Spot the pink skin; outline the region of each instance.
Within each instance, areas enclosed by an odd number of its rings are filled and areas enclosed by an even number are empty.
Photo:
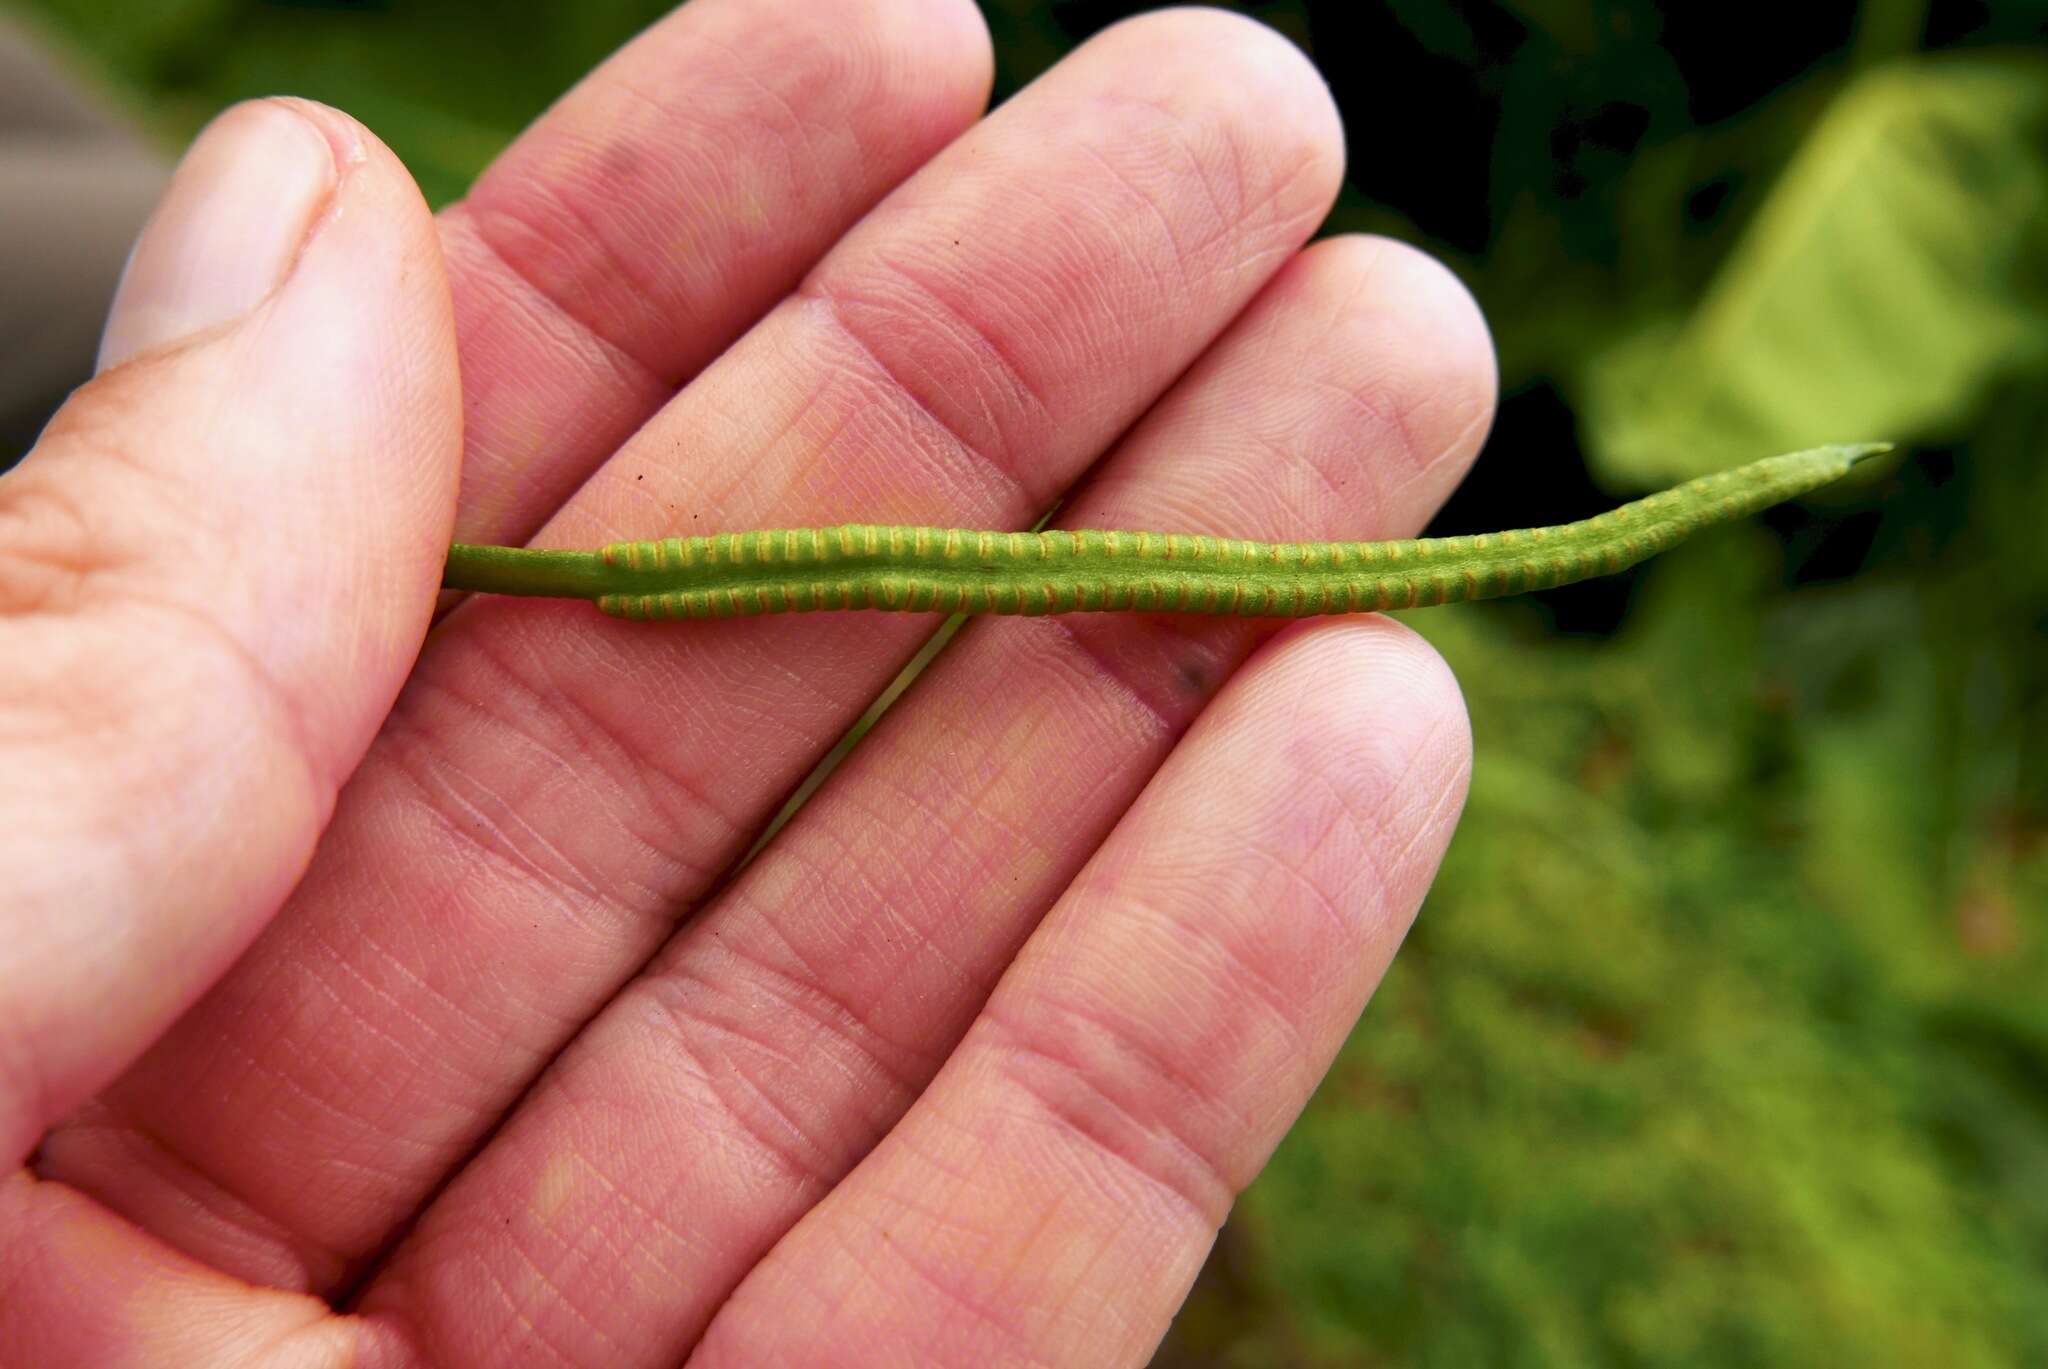
[[[475,601],[437,628],[378,737],[452,517],[468,536],[587,546],[614,536],[856,517],[1019,526],[1088,471],[1063,523],[1181,527],[1251,536],[1392,536],[1414,531],[1455,483],[1483,437],[1494,387],[1483,324],[1443,270],[1399,246],[1367,239],[1301,249],[1328,208],[1342,137],[1300,55],[1263,30],[1217,14],[1169,13],[1108,32],[982,124],[988,57],[970,5],[949,0],[802,6],[809,37],[762,0],[700,0],[638,40],[530,131],[440,232],[461,348],[462,504],[452,505],[454,358],[418,345],[359,384],[392,403],[331,436],[327,479],[400,486],[425,507],[413,523],[354,518],[307,498],[293,604],[230,603],[258,654],[311,701],[281,727],[244,739],[222,799],[149,813],[147,844],[78,861],[156,870],[166,851],[220,851],[144,919],[122,899],[103,909],[190,950],[0,979],[48,1023],[0,1077],[51,1078],[10,1118],[34,1171],[0,1187],[0,1344],[18,1332],[56,1363],[122,1354],[254,1362],[668,1364],[705,1358],[1143,1361],[1195,1272],[1229,1198],[1257,1170],[1324,1068],[1397,944],[1442,851],[1463,793],[1466,741],[1455,687],[1426,647],[1377,620],[1274,626],[1125,617],[973,625],[796,821],[734,885],[715,891],[788,790],[931,629],[929,620],[831,615],[690,628],[689,638],[601,619],[580,605]],[[196,370],[217,384],[251,326],[143,357],[80,392],[120,421],[121,403],[175,411]],[[449,329],[441,256],[415,203],[338,221],[384,233],[389,281],[355,288],[414,299],[425,336]],[[97,597],[17,616],[38,631],[90,642],[114,612]],[[116,693],[109,716],[155,739],[166,705]],[[102,481],[139,530],[156,484]],[[405,568],[332,585],[380,542]],[[376,147],[345,184],[403,186]],[[296,806],[266,799],[278,773],[312,774]],[[134,792],[80,799],[83,811],[133,812]],[[143,841],[101,820],[76,841]]]

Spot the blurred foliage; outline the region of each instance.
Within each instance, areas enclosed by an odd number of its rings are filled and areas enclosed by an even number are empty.
[[[2008,377],[2040,373],[2048,346],[2048,61],[1974,56],[1891,66],[1857,80],[1831,103],[1696,306],[1597,357],[1587,407],[1598,465],[1631,483],[1666,483],[1720,469],[1766,447],[1803,447],[1835,439],[1844,427],[1918,437],[1953,436],[1980,411],[1984,393]]]
[[[1331,229],[1388,231],[1436,250],[1470,282],[1498,332],[1506,399],[1490,452],[1437,525],[1460,532],[1570,518],[1696,470],[1817,440],[1884,436],[1916,445],[1890,471],[1847,492],[1704,537],[1627,578],[1415,618],[1465,681],[1479,750],[1470,808],[1416,932],[1314,1104],[1241,1205],[1160,1357],[1163,1365],[2032,1365],[2048,1354],[2048,644],[2048,0],[1856,0],[1668,6],[1649,0],[1277,0],[1242,5],[1310,50],[1348,117],[1352,172]],[[243,0],[37,0],[32,9],[175,144],[227,100],[284,88],[351,108],[398,148],[436,201],[454,196],[514,130],[664,4],[602,0],[505,12],[484,0],[296,7]],[[999,98],[1135,5],[1104,0],[983,0],[999,48]]]

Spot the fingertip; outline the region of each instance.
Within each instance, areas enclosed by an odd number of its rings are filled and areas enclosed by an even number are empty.
[[[1374,235],[1363,235],[1363,244],[1371,247],[1380,263],[1379,270],[1395,284],[1388,294],[1405,308],[1412,353],[1428,372],[1434,402],[1425,413],[1421,433],[1425,450],[1432,446],[1462,469],[1476,455],[1489,430],[1498,399],[1498,363],[1493,338],[1481,306],[1465,281],[1440,259],[1406,242]]]
[[[972,119],[985,107],[993,85],[995,66],[993,41],[985,16],[974,0],[871,0],[869,21],[859,27],[882,54],[892,74],[888,87],[913,105],[927,105],[929,116],[943,126],[956,127]]]
[[[1307,620],[1286,627],[1260,649],[1225,694],[1244,693],[1237,705],[1266,719],[1272,735],[1266,745],[1294,771],[1324,776],[1349,788],[1357,806],[1391,812],[1398,817],[1394,846],[1428,858],[1386,864],[1416,901],[1427,886],[1465,801],[1473,751],[1471,728],[1463,694],[1447,662],[1424,637],[1403,623],[1374,614]]]
[[[1467,727],[1460,687],[1447,662],[1428,640],[1408,624],[1382,614],[1358,614],[1304,619],[1285,626],[1263,649],[1260,656],[1273,659],[1269,668],[1286,672],[1290,688],[1316,681],[1315,688],[1302,688],[1303,704],[1332,726],[1403,722],[1416,728]]]
[[[270,96],[244,102],[234,109],[278,109],[311,126],[327,142],[335,167],[345,173],[347,169],[363,161],[372,147],[388,156],[392,156],[364,125],[339,109],[308,98],[293,96]]]
[[[1298,261],[1299,291],[1318,300],[1330,319],[1330,329],[1320,342],[1332,372],[1344,376],[1376,428],[1366,449],[1397,462],[1402,479],[1417,486],[1414,523],[1419,526],[1465,475],[1490,430],[1498,401],[1498,368],[1491,333],[1477,301],[1462,280],[1439,259],[1411,245],[1378,235],[1348,234],[1322,240],[1305,249]]]
[[[325,134],[282,103],[250,101],[229,108],[211,120],[192,143],[129,254],[102,339],[98,367],[102,373],[137,359],[173,350],[247,316],[288,281],[297,257],[332,199],[342,174]]]
[[[1481,307],[1465,281],[1437,256],[1401,239],[1370,233],[1340,233],[1319,240],[1303,250],[1300,263],[1333,293],[1370,291],[1375,297],[1396,299],[1416,309],[1419,318],[1435,321],[1431,333],[1446,353],[1456,359],[1472,392],[1491,403],[1497,382],[1493,340]]]
[[[1129,63],[1132,93],[1199,120],[1210,121],[1226,136],[1235,133],[1260,151],[1272,168],[1270,183],[1256,188],[1275,201],[1275,215],[1304,215],[1319,221],[1334,200],[1344,176],[1346,147],[1341,115],[1328,85],[1308,55],[1277,30],[1253,18],[1222,9],[1186,5],[1137,15],[1106,29],[1088,45]]]

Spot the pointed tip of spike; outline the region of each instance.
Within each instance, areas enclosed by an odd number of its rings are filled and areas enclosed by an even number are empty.
[[[1755,482],[1760,490],[1768,487],[1774,501],[1796,497],[1832,484],[1849,476],[1858,465],[1870,459],[1895,450],[1894,444],[1887,442],[1829,444],[1803,449],[1765,458],[1717,477],[1702,477],[1709,483],[1730,477]]]
[[[1896,450],[1895,444],[1888,442],[1866,442],[1831,444],[1787,453],[1780,459],[1787,467],[1802,470],[1821,484],[1830,483],[1847,475],[1859,465],[1876,457]]]

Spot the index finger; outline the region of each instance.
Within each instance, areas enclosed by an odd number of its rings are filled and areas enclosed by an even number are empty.
[[[465,449],[456,539],[521,543],[680,386],[793,288],[822,252],[886,193],[977,119],[988,97],[993,59],[979,11],[965,0],[847,0],[776,7],[767,0],[693,0],[621,49],[530,127],[440,220],[455,306],[465,399]]]

